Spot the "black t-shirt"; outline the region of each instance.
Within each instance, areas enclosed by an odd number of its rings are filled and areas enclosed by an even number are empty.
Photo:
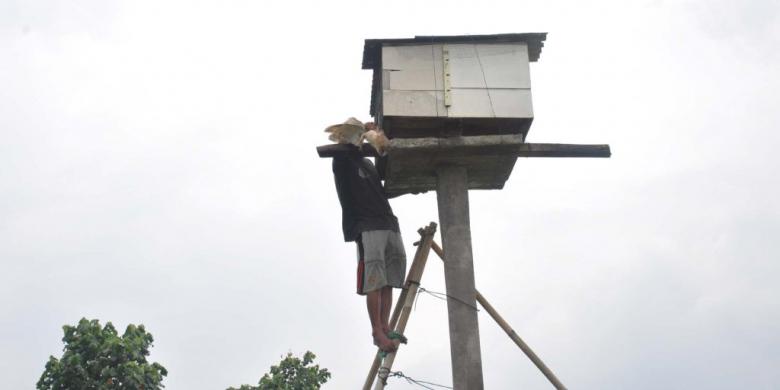
[[[388,230],[399,231],[398,220],[394,215],[381,184],[377,170],[370,160],[355,153],[333,158],[333,170],[336,188],[342,209],[342,225],[345,241],[355,241],[362,231],[379,230]]]

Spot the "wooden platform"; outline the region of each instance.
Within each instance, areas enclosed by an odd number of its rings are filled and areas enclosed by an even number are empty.
[[[444,138],[396,138],[392,140],[387,156],[377,158],[377,164],[380,174],[385,181],[385,190],[389,196],[436,190],[436,167],[443,165],[458,165],[467,167],[469,189],[502,189],[510,174],[518,157],[611,157],[609,145],[540,144],[534,143],[524,143],[521,134],[507,135],[464,136]],[[320,157],[332,157],[341,153],[358,152],[357,148],[351,145],[325,145],[317,148]],[[368,144],[364,144],[360,152],[364,156],[378,156],[375,150]]]

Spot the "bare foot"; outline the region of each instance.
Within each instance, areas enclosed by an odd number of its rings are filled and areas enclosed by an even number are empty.
[[[395,352],[397,349],[399,344],[396,340],[392,340],[387,337],[384,333],[374,331],[373,336],[374,344],[381,350],[385,352]]]

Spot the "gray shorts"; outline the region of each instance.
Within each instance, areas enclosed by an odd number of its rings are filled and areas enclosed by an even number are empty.
[[[403,287],[406,271],[406,256],[400,233],[388,230],[363,231],[357,241],[358,254],[357,293],[363,295],[368,292],[387,286],[398,288]]]

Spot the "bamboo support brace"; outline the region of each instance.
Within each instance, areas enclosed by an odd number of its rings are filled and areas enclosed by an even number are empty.
[[[566,390],[566,388],[545,364],[519,336],[514,330],[498,313],[495,309],[481,294],[477,289],[476,294],[476,301],[482,306],[513,341],[540,370],[557,390]],[[446,261],[444,255],[443,251],[437,243],[433,242],[430,247],[439,257],[442,261]]]

